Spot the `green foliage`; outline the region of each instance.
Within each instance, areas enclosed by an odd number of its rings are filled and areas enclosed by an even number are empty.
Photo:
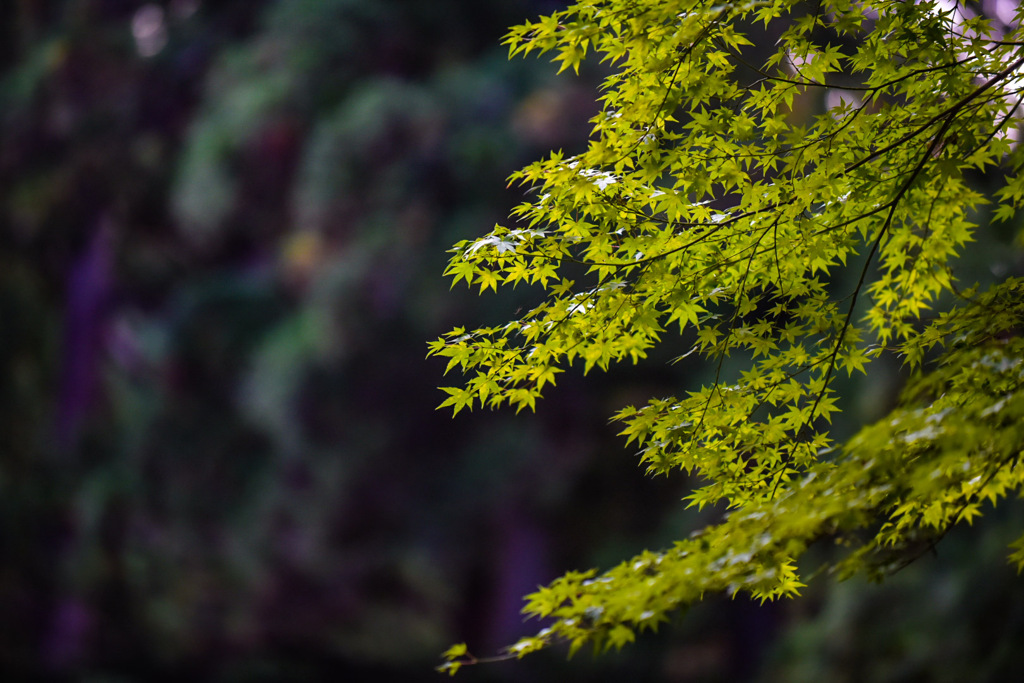
[[[951,526],[977,518],[985,506],[1020,491],[1024,478],[1021,464],[1024,280],[1009,278],[983,292],[958,290],[953,264],[975,230],[985,198],[974,179],[999,181],[993,219],[1010,220],[1024,200],[1024,151],[1017,145],[1024,35],[943,3],[768,0],[749,2],[596,0],[514,28],[506,38],[512,54],[549,53],[561,70],[576,69],[590,50],[611,65],[587,150],[573,157],[556,152],[511,176],[534,194],[513,211],[514,225],[456,245],[446,274],[481,291],[523,283],[546,293],[540,303],[505,325],[452,332],[429,347],[467,378],[442,403],[457,412],[481,406],[531,408],[567,365],[604,369],[619,361],[638,362],[671,329],[715,369],[715,381],[693,392],[622,409],[616,417],[649,473],[691,472],[703,482],[687,499],[690,506],[725,505],[724,521],[664,550],[641,554],[605,572],[569,573],[528,597],[525,613],[551,621],[541,632],[508,648],[517,657],[558,642],[601,650],[620,647],[710,592],[745,593],[761,601],[796,595],[802,586],[796,562],[812,542],[832,541],[846,548],[826,569],[843,578],[858,572],[880,578],[931,548]],[[836,376],[859,373],[883,353],[898,356],[911,378],[891,414],[840,444],[829,433],[837,412]],[[453,647],[445,671],[476,660]],[[727,378],[722,359],[740,357],[747,369]],[[1014,544],[1013,562],[1024,568],[1024,538]]]

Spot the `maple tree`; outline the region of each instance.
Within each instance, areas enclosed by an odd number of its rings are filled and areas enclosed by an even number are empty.
[[[543,630],[510,646],[505,656],[520,656],[559,643],[618,648],[709,593],[747,594],[761,601],[797,595],[803,585],[797,561],[811,544],[824,541],[844,546],[826,568],[841,578],[860,573],[877,579],[913,560],[957,523],[971,522],[986,505],[1020,493],[1024,365],[1024,280],[1010,276],[983,286],[960,285],[955,266],[981,223],[1015,222],[1024,197],[1024,150],[1017,144],[1024,91],[1023,11],[1003,22],[953,2],[594,0],[516,27],[506,36],[512,55],[552,53],[561,70],[577,69],[590,51],[610,65],[587,150],[572,157],[556,152],[511,176],[529,189],[529,199],[513,211],[513,223],[455,246],[447,274],[482,291],[523,283],[544,291],[542,301],[505,325],[453,331],[429,346],[466,378],[442,403],[458,411],[481,406],[531,408],[567,365],[581,365],[584,372],[642,359],[671,330],[714,368],[714,381],[692,391],[623,409],[614,416],[650,474],[684,471],[700,478],[687,504],[726,506],[722,521],[665,549],[646,551],[606,571],[570,572],[528,597],[524,613],[547,620]],[[860,372],[883,355],[899,358],[909,377],[895,409],[843,442],[829,433],[837,407],[836,377]],[[451,673],[476,660],[461,643],[448,651],[442,669]],[[1024,568],[1024,535],[1012,545],[1011,561]],[[722,361],[730,355],[745,367],[733,375]]]

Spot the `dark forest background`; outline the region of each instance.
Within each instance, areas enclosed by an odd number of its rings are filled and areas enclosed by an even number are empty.
[[[707,380],[698,366],[667,363],[682,351],[673,340],[647,363],[601,376],[568,372],[534,414],[436,412],[444,363],[425,359],[426,343],[455,325],[504,321],[537,293],[523,290],[477,297],[440,276],[451,244],[488,231],[523,195],[506,185],[507,174],[552,149],[580,150],[586,139],[602,73],[597,65],[569,78],[541,59],[508,61],[499,40],[509,26],[560,6],[548,0],[169,0],[5,0],[0,14],[0,671],[23,678],[95,681],[202,681],[435,680],[440,651],[461,640],[482,656],[539,627],[520,617],[521,596],[569,569],[608,566],[645,547],[665,545],[716,517],[684,510],[685,479],[646,479],[606,418],[616,409]],[[1000,680],[1023,664],[1024,590],[1003,557],[1024,515],[1010,506],[884,586],[811,584],[806,601],[760,608],[743,601],[714,600],[621,654],[564,662],[564,652],[463,671],[466,681]],[[894,369],[850,388],[849,429],[891,399],[900,379]],[[979,274],[1020,267],[1001,235],[984,235],[969,263]]]

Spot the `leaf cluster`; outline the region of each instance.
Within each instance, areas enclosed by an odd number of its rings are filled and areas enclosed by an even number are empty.
[[[1001,179],[993,219],[1010,220],[1024,200],[1024,151],[1014,143],[1024,94],[1024,42],[1019,32],[939,2],[596,0],[515,27],[506,38],[512,54],[549,53],[562,70],[577,69],[589,51],[611,65],[587,150],[571,158],[557,151],[511,176],[531,192],[508,225],[454,247],[447,274],[482,291],[524,283],[545,293],[539,304],[502,326],[452,332],[429,346],[466,380],[445,390],[454,412],[481,406],[531,408],[567,365],[604,369],[620,361],[638,362],[672,328],[716,371],[714,382],[680,396],[658,398],[615,415],[649,473],[688,472],[705,482],[687,498],[694,507],[722,503],[731,511],[723,522],[660,552],[646,552],[604,573],[570,573],[529,597],[525,613],[550,620],[550,625],[508,651],[517,657],[556,642],[618,648],[710,592],[747,593],[760,600],[796,595],[802,586],[795,562],[811,543],[829,538],[851,549],[830,568],[843,577],[859,571],[878,577],[916,556],[955,524],[978,516],[985,505],[1020,491],[1024,473],[1018,462],[1022,403],[1021,281],[1009,279],[983,293],[958,291],[953,265],[972,238],[985,199],[970,180],[980,174]],[[841,445],[828,432],[837,409],[836,375],[859,373],[883,353],[899,356],[913,378],[891,415]],[[747,365],[739,377],[723,377],[723,358],[736,355]],[[1024,539],[1015,545],[1014,561],[1024,568]]]

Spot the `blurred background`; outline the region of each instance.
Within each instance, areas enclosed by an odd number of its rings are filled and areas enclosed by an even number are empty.
[[[510,25],[561,7],[551,0],[167,0],[6,0],[0,12],[0,671],[21,680],[160,681],[438,680],[439,652],[461,640],[482,657],[540,627],[519,615],[523,595],[567,570],[607,566],[715,520],[683,509],[686,479],[646,479],[606,418],[617,409],[705,381],[699,366],[667,363],[682,350],[671,340],[647,364],[584,378],[570,371],[534,414],[436,412],[444,362],[425,358],[426,342],[453,327],[504,321],[537,294],[529,290],[477,296],[442,279],[447,249],[457,240],[483,234],[520,199],[507,174],[552,149],[579,150],[585,142],[602,74],[597,66],[560,78],[545,60],[508,60],[499,40]],[[1023,664],[1024,590],[1003,557],[1024,515],[1011,505],[884,587],[814,582],[805,601],[759,608],[742,601],[712,600],[622,654],[564,662],[564,651],[462,671],[465,681],[996,680]],[[847,431],[890,401],[900,381],[891,367],[888,375],[852,386]],[[970,267],[992,278],[1020,266],[1002,234],[984,235]]]

